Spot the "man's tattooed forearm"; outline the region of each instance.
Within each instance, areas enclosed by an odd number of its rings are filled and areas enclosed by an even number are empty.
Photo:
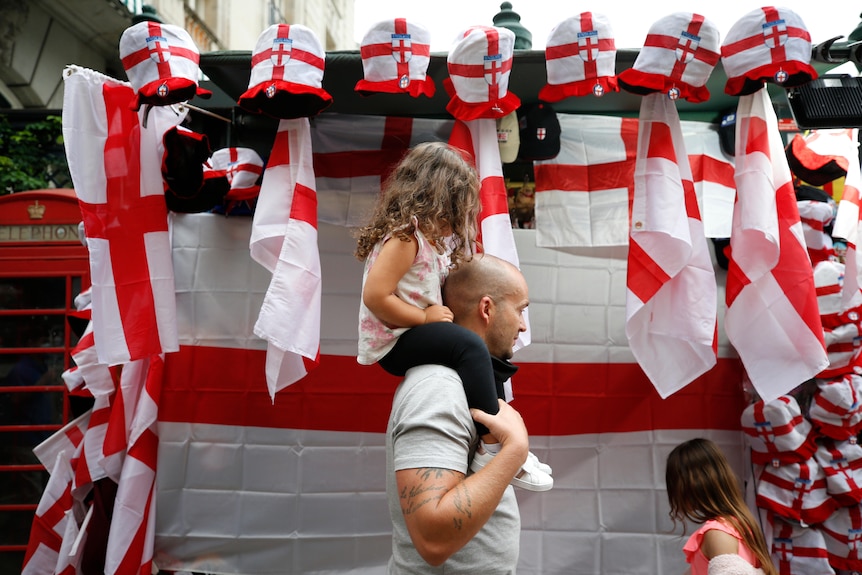
[[[435,468],[424,468],[415,470],[420,482],[410,487],[405,487],[399,495],[402,502],[402,511],[404,515],[409,515],[415,512],[428,503],[439,501],[447,492],[446,486],[435,482],[449,474],[456,473],[450,470]],[[458,474],[461,480],[454,489],[453,498],[453,505],[460,515],[452,518],[455,528],[460,530],[463,525],[464,517],[468,518],[472,516],[472,502],[469,490],[464,486],[463,477]]]

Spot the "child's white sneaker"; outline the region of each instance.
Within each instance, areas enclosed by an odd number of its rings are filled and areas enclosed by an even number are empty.
[[[528,457],[521,470],[511,481],[511,485],[532,491],[541,492],[549,490],[553,487],[553,478],[547,473],[543,471],[531,462],[530,457]],[[493,459],[494,454],[483,450],[480,446],[476,451],[473,459],[470,465],[470,469],[475,472],[479,471]]]

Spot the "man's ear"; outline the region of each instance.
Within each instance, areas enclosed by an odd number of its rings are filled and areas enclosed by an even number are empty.
[[[479,302],[479,310],[480,316],[484,323],[486,324],[490,322],[490,317],[494,307],[494,303],[493,299],[489,296],[483,296]]]

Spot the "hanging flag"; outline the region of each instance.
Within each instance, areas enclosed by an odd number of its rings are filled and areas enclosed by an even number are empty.
[[[163,133],[184,119],[169,107],[144,108],[139,112],[132,111],[136,96],[130,85],[112,79],[91,70],[70,66],[64,72],[63,134],[68,164],[81,209],[89,252],[92,282],[92,313],[95,341],[101,363],[116,365],[157,353],[177,351],[175,293],[161,167]]]
[[[859,128],[842,130],[817,130],[808,145],[812,150],[835,158],[841,163],[847,165],[842,195],[839,201],[831,237],[845,239],[847,246],[845,257],[845,272],[842,290],[844,310],[862,305],[862,277],[862,264],[859,260],[862,255],[858,250],[860,210],[860,193],[862,193],[862,177],[858,152]]]
[[[638,122],[636,118],[617,118],[601,116],[558,114],[562,131],[560,152],[555,159],[533,163],[536,185],[536,225],[537,245],[554,248],[627,245],[629,238],[629,211],[633,194]],[[732,160],[721,150],[720,139],[714,126],[704,122],[683,121],[681,125],[696,193],[702,207],[702,219],[707,237],[729,237],[734,191]]]
[[[730,245],[731,251],[726,286],[725,332],[736,349],[757,392],[764,401],[772,401],[823,370],[828,364],[817,302],[812,269],[805,245],[790,172],[782,145],[776,117],[767,90],[763,88],[753,95],[740,96],[737,113],[735,158],[737,194]]]
[[[31,528],[29,541],[23,562],[22,575],[54,575],[58,562],[61,558],[59,554],[70,516],[67,512],[73,508],[74,503],[71,493],[71,487],[73,471],[70,462],[74,452],[64,449],[57,453],[56,459],[50,466],[50,477],[37,507]]]
[[[483,118],[466,122],[456,121],[450,138],[449,144],[463,152],[468,160],[475,165],[481,180],[479,226],[479,240],[483,251],[505,260],[520,269],[520,265],[508,210],[508,201],[496,133],[496,120]],[[522,348],[530,344],[530,326],[528,313],[525,309],[523,314],[527,329],[519,335],[515,349]]]
[[[164,357],[157,355],[140,361],[137,381],[139,396],[135,402],[134,416],[129,427],[128,446],[122,464],[109,532],[105,562],[105,575],[137,575],[149,573],[152,566],[155,520],[155,504],[156,468],[159,442],[158,431],[158,408],[163,380]],[[133,364],[123,367],[125,371]]]
[[[419,118],[327,114],[315,118],[311,132],[317,193],[320,200],[318,218],[320,222],[355,227],[362,225],[370,214],[381,190],[381,184],[410,147],[426,141],[447,141],[452,128],[452,120],[423,119]]]
[[[632,353],[663,399],[679,390],[716,365],[717,343],[717,291],[712,262],[700,215],[675,103],[663,94],[655,93],[643,97],[640,110],[637,160],[634,177],[634,193],[627,268],[626,333]]]
[[[318,206],[313,169],[309,120],[304,118],[281,121],[264,176],[254,218],[250,246],[251,257],[272,273],[272,278],[263,300],[254,330],[255,335],[267,341],[267,386],[273,401],[277,392],[305,376],[317,364],[319,353],[321,290],[320,260],[317,239],[317,214]]]

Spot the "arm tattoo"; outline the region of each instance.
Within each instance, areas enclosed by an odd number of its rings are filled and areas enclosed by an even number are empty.
[[[435,481],[455,472],[447,469],[433,468],[416,469],[416,475],[420,482],[409,488],[405,487],[399,495],[402,502],[402,511],[404,515],[409,515],[415,512],[426,504],[440,501],[447,493],[446,488]],[[465,518],[469,519],[472,515],[472,501],[469,490],[465,487],[463,478],[458,474],[460,480],[453,490],[453,505],[458,514],[453,519],[453,523],[456,529],[461,530]]]

